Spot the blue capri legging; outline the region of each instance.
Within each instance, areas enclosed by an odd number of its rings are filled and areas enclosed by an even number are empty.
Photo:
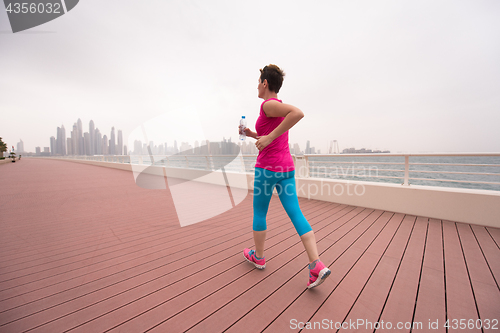
[[[290,218],[296,230],[300,236],[312,230],[310,225],[300,209],[298,201],[295,180],[295,170],[288,172],[275,172],[261,168],[255,168],[253,210],[254,208],[253,227],[253,231],[262,231],[267,229],[266,218],[274,187],[276,187],[280,200],[286,212]]]

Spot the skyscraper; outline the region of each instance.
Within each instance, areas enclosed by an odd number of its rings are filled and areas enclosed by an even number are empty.
[[[83,137],[82,122],[80,118],[77,121],[78,132],[77,135],[77,140],[78,150],[77,155],[84,155],[84,148]]]
[[[61,125],[61,131],[62,143],[61,141],[62,150],[61,154],[63,155],[67,155],[66,142],[66,136],[65,129],[64,125]]]
[[[74,154],[72,150],[73,149],[72,140],[69,136],[67,139],[67,155],[72,155]]]
[[[50,153],[51,155],[55,155],[56,153],[56,139],[53,135],[50,139]],[[40,151],[38,151],[37,153],[38,155]],[[40,149],[40,147],[36,147],[39,149]]]
[[[90,133],[86,132],[84,134],[84,154],[88,156],[91,155],[91,146]]]
[[[59,155],[66,155],[66,142],[65,129],[63,124],[61,127],[57,127],[57,134],[55,152]]]
[[[295,155],[298,155],[302,153],[298,144],[296,142],[293,147],[294,147],[293,150]]]
[[[99,129],[97,128],[96,127],[95,134],[95,140],[96,142],[95,147],[95,151],[97,155],[103,155],[103,148],[102,150],[103,145],[102,144],[103,140]]]
[[[102,139],[102,155],[109,155],[108,139],[106,135],[104,135]]]
[[[120,130],[118,130],[118,142],[117,151],[117,155],[123,155],[123,142],[122,131]]]
[[[139,140],[135,140],[134,143],[134,154],[137,155],[141,155],[142,153],[142,142]]]
[[[116,154],[115,149],[115,132],[114,127],[112,127],[111,132],[111,134],[109,142],[109,153],[110,155],[114,155]]]
[[[90,155],[95,155],[95,128],[93,120],[90,120],[89,125],[89,131],[90,141],[89,143]]]
[[[71,132],[72,153],[72,155],[78,155],[79,153],[78,147],[79,149],[78,141],[78,130],[77,123],[74,123],[73,128],[73,129]]]
[[[22,140],[22,139],[19,140],[21,141],[17,143],[17,153],[19,154],[24,152],[24,144]]]

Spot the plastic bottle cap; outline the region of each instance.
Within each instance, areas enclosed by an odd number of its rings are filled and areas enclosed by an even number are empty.
[[[245,116],[242,116],[243,119],[245,119]]]

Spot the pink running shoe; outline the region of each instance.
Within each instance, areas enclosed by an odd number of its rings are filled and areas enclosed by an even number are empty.
[[[326,279],[331,273],[331,272],[321,261],[317,260],[314,268],[312,270],[309,265],[310,272],[309,276],[309,280],[307,286],[309,289],[317,286],[324,282]]]
[[[247,248],[245,249],[244,250],[244,256],[247,261],[255,265],[256,268],[260,269],[264,269],[265,267],[265,258],[259,259],[257,259],[256,255],[254,250],[251,250]]]

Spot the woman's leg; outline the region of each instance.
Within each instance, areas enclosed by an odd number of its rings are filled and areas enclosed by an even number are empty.
[[[313,231],[311,230],[311,231],[306,233],[301,236],[301,240],[303,244],[308,255],[309,261],[311,263],[319,259],[319,258],[316,241],[315,236]]]
[[[303,214],[299,206],[295,183],[294,172],[293,170],[292,172],[288,173],[287,177],[281,180],[276,184],[276,188],[283,206],[295,227],[301,239],[309,258],[309,263],[319,259],[317,247],[314,233],[309,223]]]
[[[265,242],[267,231],[267,226],[266,219],[270,201],[272,197],[272,193],[276,183],[275,173],[271,171],[259,168],[255,169],[254,187],[253,210],[254,208],[253,225],[253,233],[256,250],[256,256],[260,258],[264,257]]]
[[[259,231],[255,231],[254,229],[253,233],[254,241],[256,249],[255,251],[257,257],[262,258],[264,257],[264,252],[267,230]]]

